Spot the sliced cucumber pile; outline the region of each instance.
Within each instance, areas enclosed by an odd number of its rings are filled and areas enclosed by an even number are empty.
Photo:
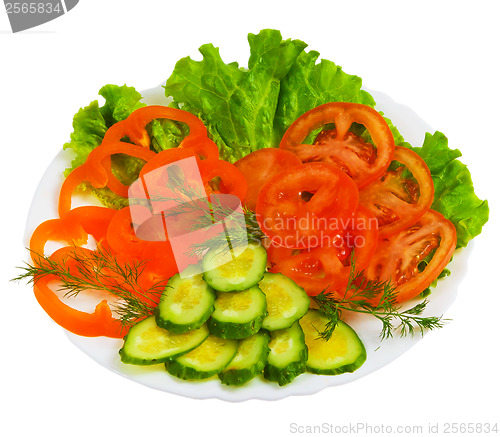
[[[354,330],[344,322],[340,321],[333,332],[331,338],[327,341],[318,338],[318,331],[323,331],[328,320],[317,311],[312,309],[299,321],[305,335],[305,341],[309,351],[309,357],[307,361],[307,369],[310,373],[329,375],[335,375],[347,372],[352,372],[358,369],[366,360],[366,351],[363,344]]]
[[[183,333],[198,328],[204,324],[210,316],[214,309],[215,294],[213,290],[203,279],[202,275],[200,274],[185,278],[181,278],[179,274],[175,274],[168,282],[164,292],[161,297],[155,313],[157,325],[174,333]]]
[[[215,309],[208,321],[208,326],[211,333],[219,337],[229,339],[242,339],[250,336],[256,333],[260,330],[264,319],[267,314],[266,296],[257,285],[246,290],[231,292],[219,292],[215,304]]]
[[[235,252],[225,249],[217,250],[213,249],[207,252],[202,261],[202,268],[204,272],[204,279],[210,286],[217,290],[222,292],[244,290],[256,285],[262,278],[266,270],[267,260],[267,253],[260,243],[251,243],[242,251]]]
[[[366,361],[366,351],[357,334],[344,322],[340,321],[329,341],[319,338],[318,332],[324,330],[328,320],[317,310],[309,309],[310,299],[303,289],[282,273],[266,273],[266,250],[259,244],[252,244],[224,264],[226,253],[209,251],[202,260],[203,275],[198,265],[190,269],[190,274],[174,275],[168,283],[153,316],[136,323],[129,331],[119,352],[123,363],[142,365],[164,363],[167,372],[176,377],[187,380],[203,380],[217,375],[222,384],[241,387],[258,376],[284,386],[305,372],[327,375],[334,375],[357,370]]]

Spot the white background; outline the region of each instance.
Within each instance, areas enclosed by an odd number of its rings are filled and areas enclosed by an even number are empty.
[[[286,436],[292,434],[291,422],[301,425],[367,423],[372,426],[421,425],[426,432],[429,424],[439,423],[441,432],[447,422],[500,422],[498,328],[499,301],[498,268],[498,201],[500,92],[498,54],[500,38],[495,1],[397,1],[259,1],[174,1],[81,0],[77,7],[63,17],[27,32],[12,35],[4,9],[0,13],[0,100],[1,237],[0,395],[5,404],[0,410],[0,435],[13,436],[50,434],[54,436],[125,435],[195,435]],[[478,195],[490,201],[491,218],[482,235],[475,240],[466,277],[460,285],[458,297],[445,316],[454,320],[438,332],[432,332],[403,356],[381,370],[351,384],[327,389],[314,395],[272,402],[260,401],[232,403],[216,400],[198,401],[149,389],[120,377],[94,363],[71,344],[63,332],[38,306],[28,285],[8,283],[27,254],[23,246],[24,224],[34,191],[49,163],[69,138],[73,114],[96,97],[100,87],[107,83],[134,85],[139,90],[156,86],[170,75],[176,60],[189,54],[198,60],[197,47],[210,41],[221,48],[222,59],[246,65],[248,54],[246,35],[267,27],[280,29],[284,37],[302,39],[325,58],[335,61],[347,72],[361,76],[366,87],[383,92],[414,109],[429,124],[447,135],[453,148],[459,148],[472,173]]]

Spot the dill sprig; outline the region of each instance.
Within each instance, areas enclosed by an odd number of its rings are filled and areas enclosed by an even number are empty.
[[[191,246],[188,255],[195,256],[201,258],[208,250],[213,249],[218,251],[227,250],[232,250],[238,247],[243,246],[249,243],[257,242],[261,242],[265,235],[260,228],[257,222],[255,213],[244,206],[243,211],[244,221],[235,219],[230,215],[224,216],[224,231],[200,243],[196,243]]]
[[[424,331],[444,327],[442,316],[434,316],[426,317],[422,315],[428,304],[427,299],[404,311],[401,306],[396,306],[396,287],[389,281],[381,281],[369,280],[365,277],[363,269],[359,272],[356,268],[354,255],[351,260],[351,267],[348,282],[344,294],[339,297],[327,289],[312,297],[313,301],[317,304],[321,313],[328,321],[323,331],[318,332],[319,337],[325,340],[329,340],[341,318],[342,311],[348,311],[372,315],[382,323],[382,328],[380,334],[382,340],[393,337],[393,333],[399,329],[400,337],[413,336],[417,330],[423,337]],[[377,304],[372,303],[374,298],[378,300]]]
[[[119,263],[113,251],[99,244],[95,250],[84,251],[76,247],[69,253],[64,256],[61,261],[57,261],[48,256],[31,251],[34,256],[34,264],[25,263],[24,267],[18,267],[25,272],[13,279],[13,281],[28,280],[28,283],[35,283],[46,276],[53,276],[58,279],[60,283],[58,289],[64,292],[64,297],[76,297],[81,291],[92,290],[106,291],[119,299],[115,302],[110,304],[110,308],[116,313],[123,327],[131,325],[138,320],[153,314],[159,298],[166,285],[166,281],[160,281],[145,290],[139,283],[139,279],[147,264],[147,260]]]

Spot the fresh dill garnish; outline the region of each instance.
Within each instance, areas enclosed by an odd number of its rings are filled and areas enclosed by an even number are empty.
[[[53,276],[59,280],[60,284],[58,290],[65,292],[64,297],[73,297],[86,290],[97,290],[108,292],[119,299],[109,305],[118,317],[123,327],[128,326],[152,314],[166,285],[166,281],[160,281],[145,289],[139,283],[139,279],[147,264],[147,260],[120,263],[113,252],[100,244],[95,250],[80,250],[77,246],[60,261],[56,261],[49,256],[40,254],[32,251],[34,261],[33,265],[27,263],[22,267],[18,267],[25,271],[12,281],[28,280],[28,283],[35,283],[46,276]]]
[[[425,331],[443,327],[444,319],[434,316],[426,317],[422,315],[428,303],[427,299],[404,311],[401,306],[396,306],[396,287],[389,281],[379,281],[369,280],[365,277],[364,272],[356,269],[354,256],[352,256],[349,278],[344,294],[340,296],[326,289],[311,298],[317,305],[322,315],[328,319],[325,329],[319,332],[319,337],[325,340],[330,339],[340,319],[343,311],[349,311],[371,315],[381,321],[382,325],[380,336],[382,340],[392,337],[395,330],[399,330],[400,336],[414,335],[416,330],[422,335]],[[373,304],[375,298],[378,303]]]

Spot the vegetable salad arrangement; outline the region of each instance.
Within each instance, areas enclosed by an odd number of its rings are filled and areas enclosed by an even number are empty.
[[[258,35],[249,34],[250,56],[247,69],[222,61],[218,49],[209,44],[199,48],[204,60],[179,59],[164,88],[170,106],[145,105],[134,87],[106,85],[99,92],[106,103],[93,102],[75,114],[70,142],[63,147],[75,153],[59,193],[57,218],[40,223],[30,238],[31,262],[17,279],[30,279],[38,302],[53,320],[75,335],[124,338],[119,357],[125,363],[142,366],[163,363],[167,372],[180,379],[199,380],[217,376],[223,385],[240,386],[259,376],[282,387],[304,372],[332,375],[355,371],[366,361],[366,349],[355,331],[344,321],[345,312],[364,313],[380,320],[382,339],[442,327],[442,317],[423,315],[428,296],[438,280],[451,273],[446,268],[455,251],[477,236],[488,219],[488,204],[475,195],[469,171],[441,132],[427,133],[422,147],[408,145],[391,121],[376,110],[372,96],[361,88],[361,78],[347,74],[331,61],[322,60],[300,40],[283,40],[278,30],[262,30]],[[90,314],[67,305],[68,299],[90,289],[107,295]],[[73,206],[72,197],[77,192],[93,193],[103,206]],[[180,255],[174,244],[179,235],[190,244]],[[65,244],[49,255],[45,247],[49,240]],[[179,171],[182,162],[190,162],[196,170],[192,173]],[[59,299],[54,287],[63,290],[66,299]]]

